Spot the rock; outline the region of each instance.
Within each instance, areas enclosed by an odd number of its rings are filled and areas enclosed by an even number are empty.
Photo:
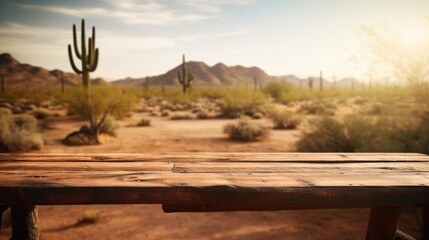
[[[63,141],[64,144],[67,145],[75,146],[92,145],[96,145],[98,144],[95,137],[91,134],[87,133],[88,132],[75,131],[66,136],[66,137]]]
[[[15,106],[11,109],[13,114],[21,114],[22,112],[22,111],[21,107],[17,106]]]

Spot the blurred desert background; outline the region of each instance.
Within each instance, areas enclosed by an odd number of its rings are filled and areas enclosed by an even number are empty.
[[[66,3],[20,1],[0,2],[0,152],[65,153],[163,153],[186,152],[408,152],[429,153],[429,3],[424,1],[290,1],[231,0],[219,1],[194,0],[174,1],[127,0],[118,2],[107,0]],[[158,205],[98,205],[94,206],[39,206],[40,239],[359,239],[364,238],[369,211],[365,209],[346,209],[263,212],[179,213],[164,214]],[[417,209],[409,208],[402,212],[398,228],[418,238],[421,231],[421,219]],[[10,239],[10,222],[7,211],[3,216],[2,239]]]

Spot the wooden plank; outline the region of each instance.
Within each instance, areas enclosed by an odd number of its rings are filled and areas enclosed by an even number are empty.
[[[38,171],[42,170],[61,171],[67,172],[68,171],[113,171],[117,170],[126,171],[172,171],[174,163],[170,162],[0,162],[0,171],[14,171],[18,170],[25,171]]]
[[[139,172],[131,171],[23,171],[5,171],[0,173],[0,187],[31,188],[71,186],[81,187],[137,187],[180,186],[184,185],[192,187],[201,187],[220,186],[258,188],[268,187],[285,188],[326,187],[336,187],[341,188],[348,192],[352,186],[375,187],[392,187],[401,186],[429,188],[429,172],[423,172],[418,173],[412,172],[373,172],[370,174],[367,172],[349,172],[337,171],[315,172],[310,174],[302,173],[190,173],[176,173],[165,171],[143,171]]]
[[[287,173],[298,172],[302,173],[325,172],[331,172],[335,173],[340,171],[357,172],[375,172],[390,172],[394,171],[399,172],[429,172],[429,163],[417,162],[418,163],[402,162],[390,162],[382,163],[378,162],[364,163],[332,163],[328,164],[324,163],[309,163],[273,162],[234,162],[221,163],[215,162],[177,162],[174,166],[174,172],[179,173],[201,173],[246,172],[251,173],[264,172],[271,173],[282,172]]]
[[[31,205],[12,205],[11,208],[12,230],[12,240],[19,240],[23,239],[28,240],[39,240],[38,223],[38,215],[37,206]]]
[[[370,214],[367,231],[366,240],[393,240],[397,229],[397,224],[401,208],[397,207],[384,207],[380,208],[372,208]]]
[[[101,161],[105,162],[112,161],[124,161],[128,162],[137,161],[163,161],[170,162],[203,161],[244,161],[289,162],[375,162],[379,162],[383,161],[388,162],[429,162],[429,156],[421,154],[407,153],[208,153],[180,153],[158,154],[152,154],[148,153],[144,154],[60,154],[7,154],[9,153],[0,154],[0,161],[77,161],[75,162]]]

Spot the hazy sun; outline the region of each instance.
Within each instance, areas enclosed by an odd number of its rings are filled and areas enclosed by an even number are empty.
[[[406,49],[413,50],[419,49],[429,42],[429,26],[427,25],[412,25],[405,28],[404,28],[400,35],[400,40],[402,44]]]

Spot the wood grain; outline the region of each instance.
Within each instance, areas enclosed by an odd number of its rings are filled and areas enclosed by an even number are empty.
[[[385,206],[420,205],[429,204],[429,157],[421,154],[385,153],[374,154],[370,153],[345,154],[329,153],[181,153],[179,154],[0,154],[0,205],[8,205],[20,203],[43,205],[68,204],[127,204],[136,203],[163,204],[166,211],[201,211],[272,210],[318,208],[370,207]]]

